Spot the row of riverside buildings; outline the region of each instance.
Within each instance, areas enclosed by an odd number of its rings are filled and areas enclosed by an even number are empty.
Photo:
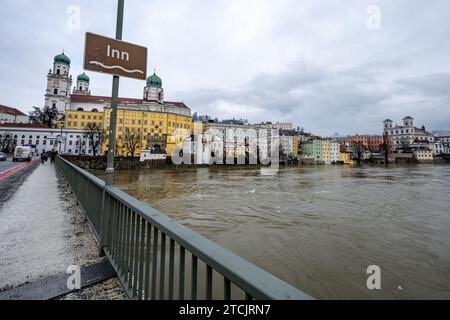
[[[37,153],[53,150],[57,151],[61,154],[78,155],[85,155],[104,154],[107,149],[109,125],[111,113],[111,97],[92,95],[90,89],[90,78],[84,73],[78,75],[72,88],[74,80],[70,74],[71,59],[63,52],[54,57],[53,68],[48,71],[44,108],[56,108],[59,115],[57,122],[52,129],[44,125],[27,123],[27,120],[15,121],[10,117],[0,123],[0,141],[4,150],[7,144],[3,141],[8,135],[9,149],[17,145],[29,145],[34,147]],[[192,121],[191,110],[182,102],[173,102],[164,100],[164,90],[162,86],[162,80],[155,73],[146,79],[142,99],[119,97],[115,153],[120,156],[128,156],[130,140],[135,145],[136,151],[135,155],[139,155],[141,149],[155,150],[155,152],[170,154],[174,145],[191,135],[192,127]],[[102,141],[96,148],[87,130],[87,126],[98,128],[103,134],[97,134],[94,138]],[[2,105],[0,112],[2,120],[4,109]]]
[[[391,157],[410,158],[421,161],[429,161],[441,156],[450,154],[449,146],[450,136],[435,136],[422,128],[416,128],[412,117],[405,117],[401,126],[388,119],[383,122],[383,135],[358,135],[343,137],[322,138],[293,127],[291,123],[280,123],[264,122],[250,125],[247,120],[226,120],[220,121],[207,116],[192,115],[190,109],[182,102],[165,101],[161,78],[155,73],[146,79],[142,99],[119,97],[115,153],[119,156],[142,156],[141,153],[146,153],[170,156],[176,145],[184,144],[193,142],[194,132],[210,132],[203,135],[202,146],[204,162],[208,163],[210,156],[219,145],[228,150],[232,150],[234,156],[249,155],[249,132],[265,130],[276,133],[279,138],[279,155],[282,160],[305,163],[326,164],[342,163],[351,164],[357,161],[373,159],[384,159],[384,151],[388,150]],[[75,155],[103,155],[108,148],[108,133],[111,113],[111,97],[92,95],[90,89],[90,78],[83,71],[74,81],[70,73],[71,59],[64,52],[54,57],[53,68],[48,71],[44,107],[57,109],[59,117],[53,128],[38,124],[29,123],[27,115],[14,108],[0,105],[0,151],[9,151],[19,144],[33,146],[37,152],[55,150],[62,154]],[[93,126],[104,134],[93,137],[101,141],[97,145],[86,128]],[[130,140],[135,145],[130,151]]]

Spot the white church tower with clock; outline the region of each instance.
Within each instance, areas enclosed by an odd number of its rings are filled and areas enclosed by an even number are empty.
[[[64,52],[54,57],[53,70],[49,70],[47,77],[47,87],[45,97],[45,108],[49,108],[56,107],[59,113],[63,114],[69,108],[70,104],[70,93],[72,82],[72,78],[70,75],[70,64],[71,62]]]

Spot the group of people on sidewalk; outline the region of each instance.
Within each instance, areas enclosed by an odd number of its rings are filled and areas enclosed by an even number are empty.
[[[43,164],[48,161],[48,157],[49,159],[50,157],[52,165],[54,162],[55,164],[55,160],[58,153],[54,150],[48,152],[47,151],[43,151],[40,156],[41,158],[41,163]]]

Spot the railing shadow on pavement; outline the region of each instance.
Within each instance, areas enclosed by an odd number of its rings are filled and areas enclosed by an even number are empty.
[[[313,299],[312,297],[188,228],[114,187],[105,185],[104,181],[58,156],[56,160],[57,169],[65,176],[88,218],[102,249],[114,268],[129,298],[134,299],[156,300],[213,299],[234,300],[245,299],[269,300],[273,299],[280,300],[291,299],[296,300]]]

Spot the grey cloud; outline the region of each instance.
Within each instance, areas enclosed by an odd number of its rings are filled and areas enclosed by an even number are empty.
[[[131,0],[126,2],[124,40],[147,46],[149,50],[149,70],[156,68],[163,81],[167,99],[185,101],[193,110],[220,118],[247,117],[251,121],[289,121],[320,134],[345,133],[380,133],[381,121],[386,118],[401,119],[406,113],[414,116],[419,123],[435,129],[450,129],[449,97],[450,75],[448,34],[450,30],[447,14],[450,6],[449,1],[377,0],[382,16],[381,30],[371,31],[366,28],[367,8],[373,0],[340,0],[315,1],[281,0],[276,3],[270,0],[246,1],[158,0],[150,1]],[[47,72],[55,55],[64,48],[72,60],[71,72],[73,77],[82,72],[84,31],[114,36],[115,1],[105,0],[42,0],[3,0],[0,22],[0,73],[7,76],[0,79],[0,103],[20,107],[24,112],[43,103]],[[92,94],[107,95],[111,93],[111,77],[90,73]],[[132,97],[141,97],[144,81],[121,79],[120,95]],[[82,13],[81,30],[66,29],[67,7],[72,4],[79,5]]]

